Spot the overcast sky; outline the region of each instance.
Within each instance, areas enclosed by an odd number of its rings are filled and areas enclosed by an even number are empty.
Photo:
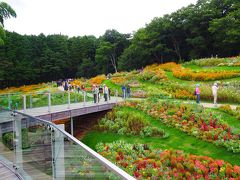
[[[67,35],[70,37],[75,36],[94,35],[97,37],[104,34],[107,29],[115,29],[121,33],[131,33],[138,30],[140,28],[145,26],[145,24],[150,22],[155,17],[161,17],[165,14],[168,14],[192,3],[195,4],[198,0],[1,0],[10,4],[17,14],[17,18],[12,18],[5,21],[5,29],[16,32],[20,34],[33,34],[37,35],[43,32],[45,35],[52,34],[60,34]]]

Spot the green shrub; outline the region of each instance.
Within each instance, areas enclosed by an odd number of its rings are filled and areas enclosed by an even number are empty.
[[[114,110],[108,113],[105,117],[100,120],[98,124],[95,128],[98,130],[103,131],[108,131],[116,133],[120,135],[141,135],[141,137],[150,136],[158,136],[163,138],[168,136],[164,131],[164,130],[149,126],[149,123],[142,114],[137,113],[133,113],[130,111],[126,111],[123,107],[123,109],[119,108],[115,108]]]
[[[7,132],[9,133],[4,133],[2,137],[2,141],[5,146],[6,146],[11,150],[15,149],[14,148],[14,141],[13,136],[15,136],[15,132],[13,135],[13,132]],[[30,146],[28,138],[28,129],[24,128],[23,130],[22,128],[22,149],[25,149],[30,147]]]

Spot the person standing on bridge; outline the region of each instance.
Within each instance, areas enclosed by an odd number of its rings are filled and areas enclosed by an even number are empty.
[[[103,88],[104,100],[107,101],[108,99],[108,97],[109,93],[108,95],[109,91],[108,88],[104,83]]]
[[[131,90],[129,85],[127,85],[126,90],[126,97],[129,98],[130,98]]]
[[[126,86],[124,84],[122,87],[122,98],[125,99],[126,97]]]
[[[214,106],[217,106],[217,97],[218,85],[219,84],[215,83],[214,84],[212,87],[212,92],[214,100]]]
[[[98,87],[95,85],[93,85],[92,90],[93,95],[94,99],[94,103],[97,103],[99,98],[98,97],[98,92],[99,94]]]

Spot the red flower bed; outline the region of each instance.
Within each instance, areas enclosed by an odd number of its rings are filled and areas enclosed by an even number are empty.
[[[234,166],[222,160],[215,160],[209,157],[205,156],[200,156],[189,154],[184,153],[183,151],[175,150],[168,150],[162,151],[158,149],[151,150],[147,145],[135,145],[127,144],[121,141],[108,144],[104,144],[100,143],[97,147],[98,152],[107,158],[113,161],[138,179],[186,179],[190,180],[195,179],[225,179],[240,180],[240,166]]]
[[[231,129],[228,125],[212,115],[204,112],[204,111],[199,112],[195,112],[195,109],[188,105],[184,105],[174,104],[163,102],[156,102],[147,101],[143,102],[129,102],[125,103],[125,105],[136,108],[140,109],[146,112],[151,116],[157,119],[161,119],[166,125],[175,127],[187,133],[195,136],[201,139],[226,147],[230,151],[232,151],[236,153],[240,153],[240,139],[239,135],[233,133]]]

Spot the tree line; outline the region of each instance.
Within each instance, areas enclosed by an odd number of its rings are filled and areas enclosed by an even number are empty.
[[[14,32],[7,32],[4,39],[5,45],[0,47],[0,87],[12,86],[49,81],[64,78],[86,77],[88,78],[100,74],[104,74],[116,72],[120,70],[126,70],[138,69],[152,63],[163,63],[172,61],[179,62],[183,62],[193,59],[216,56],[221,57],[240,55],[240,0],[198,0],[196,4],[192,4],[162,17],[156,17],[148,24],[133,34],[123,34],[115,30],[107,30],[104,35],[97,38],[95,36],[69,37],[59,34],[45,36],[41,34],[37,36],[33,35],[20,35]]]

